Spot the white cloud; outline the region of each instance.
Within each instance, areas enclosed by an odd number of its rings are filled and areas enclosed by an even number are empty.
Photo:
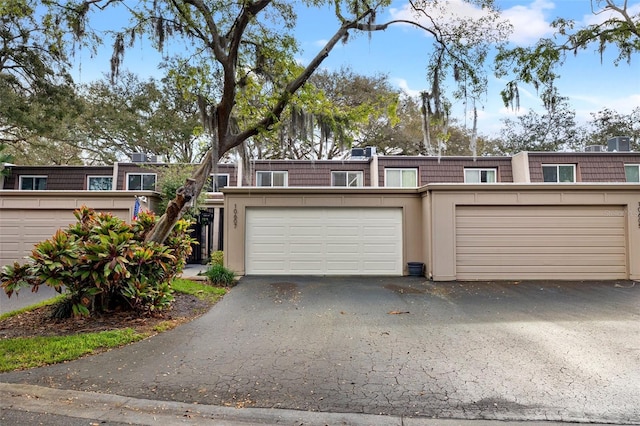
[[[435,21],[442,21],[450,19],[451,17],[464,18],[478,18],[486,14],[483,10],[466,1],[460,0],[451,0],[438,7],[432,7],[429,11]],[[388,9],[392,19],[400,19],[422,23],[431,27],[430,21],[422,15],[417,15],[408,2],[401,8],[394,8]]]
[[[581,111],[596,112],[600,111],[606,108],[616,111],[622,114],[629,114],[640,105],[640,93],[633,93],[619,97],[613,97],[611,94],[598,96],[589,96],[568,94],[568,96],[571,101],[577,108],[577,114]]]
[[[512,24],[513,30],[509,40],[518,45],[527,45],[533,43],[542,37],[548,36],[553,33],[550,22],[546,17],[547,11],[555,9],[555,4],[549,0],[533,0],[528,4],[518,5],[505,9],[501,13],[501,17]],[[477,19],[486,15],[486,11],[462,0],[451,0],[446,3],[446,7],[441,6],[439,10],[433,9],[429,10],[435,21],[449,21],[452,17]],[[410,5],[406,4],[401,8],[393,8],[389,10],[391,19],[399,19],[418,22],[430,27],[430,22],[423,17],[416,17],[416,13],[412,10]]]
[[[419,97],[420,93],[420,90],[417,90],[409,88],[407,80],[400,78],[392,78],[392,80],[398,88],[402,90],[403,92],[412,97]]]
[[[550,36],[553,32],[550,24],[545,17],[545,12],[555,8],[554,3],[547,0],[535,0],[528,5],[517,5],[502,11],[503,18],[508,19],[513,26],[513,32],[510,38],[511,42],[518,45],[526,45],[531,44],[543,37]]]

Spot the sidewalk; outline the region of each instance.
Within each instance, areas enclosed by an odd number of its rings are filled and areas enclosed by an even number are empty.
[[[347,413],[335,413],[257,408],[240,408],[138,399],[116,395],[68,390],[61,390],[31,385],[0,383],[0,424],[19,424],[27,426],[31,424],[64,425],[83,424],[176,425],[223,425],[227,426],[254,425],[290,425],[319,426],[329,425],[376,426],[454,426],[459,425],[488,426],[498,424],[506,426],[524,425],[531,426],[559,425],[555,422],[524,422],[447,419],[432,419]],[[33,423],[26,423],[27,413],[37,420]],[[82,419],[84,422],[72,423],[72,419]]]
[[[198,281],[203,280],[207,280],[202,274],[207,270],[208,266],[199,264],[187,264],[184,269],[181,275],[182,278]]]

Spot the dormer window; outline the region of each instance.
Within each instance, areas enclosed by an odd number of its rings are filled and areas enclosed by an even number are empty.
[[[575,168],[576,166],[573,164],[558,164],[550,165],[542,165],[543,181],[549,183],[572,183],[576,182],[575,175],[576,177]]]
[[[495,183],[497,175],[497,169],[493,168],[468,168],[464,170],[464,175],[465,183]]]

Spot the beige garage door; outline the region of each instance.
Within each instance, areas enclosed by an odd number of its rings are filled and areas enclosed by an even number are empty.
[[[67,227],[71,224],[77,222],[72,209],[2,209],[0,213],[0,266],[10,264],[16,261],[23,262],[23,258],[31,253],[35,244],[53,236],[58,229]],[[112,212],[118,217],[128,217],[128,210]]]
[[[284,274],[328,275],[402,275],[402,210],[390,208],[247,208],[246,213],[246,273],[271,275]]]
[[[515,279],[628,279],[626,259],[625,209],[621,206],[457,206],[456,211],[456,278],[462,280]]]

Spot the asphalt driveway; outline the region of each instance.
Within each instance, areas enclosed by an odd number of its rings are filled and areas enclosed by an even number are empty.
[[[433,283],[416,278],[245,277],[221,302],[198,320],[131,346],[65,364],[0,375],[0,382],[33,384],[65,389],[88,390],[142,398],[239,407],[264,407],[409,416],[527,420],[547,420],[640,423],[640,286],[631,281],[607,282]]]

